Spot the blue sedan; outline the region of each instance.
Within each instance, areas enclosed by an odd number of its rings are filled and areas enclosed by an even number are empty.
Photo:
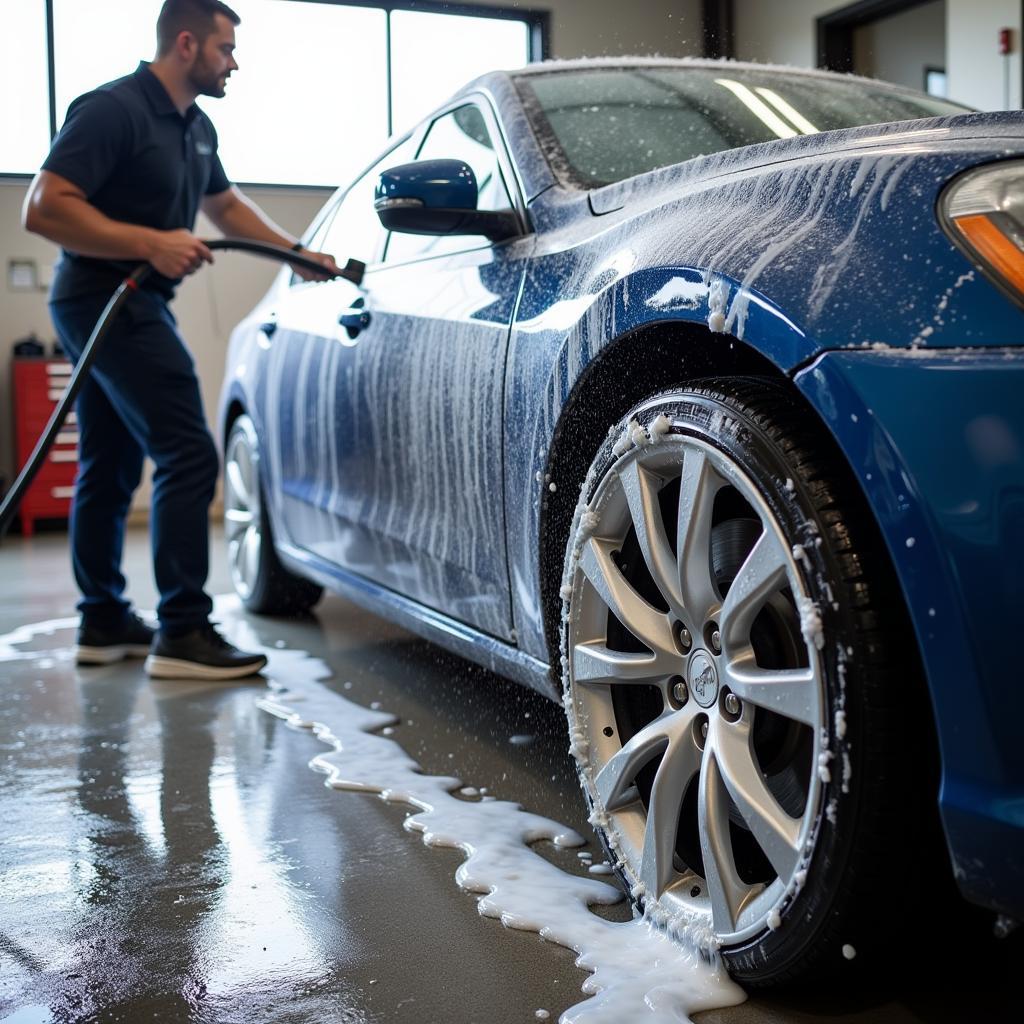
[[[1024,569],[1024,115],[981,114],[908,90],[847,76],[731,63],[612,60],[547,64],[482,77],[417,126],[325,205],[304,238],[310,247],[367,262],[364,282],[304,283],[286,270],[232,337],[221,407],[227,542],[237,593],[256,613],[309,609],[326,587],[561,703],[590,816],[636,908],[660,926],[720,950],[734,977],[756,987],[844,969],[898,949],[922,900],[936,907],[946,886],[994,913],[1003,932],[1024,916],[1024,688],[1020,668]]]

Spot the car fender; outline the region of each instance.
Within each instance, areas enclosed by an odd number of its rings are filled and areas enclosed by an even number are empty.
[[[922,710],[921,729],[933,711],[941,758],[939,805],[957,880],[968,898],[1014,916],[1024,915],[1024,750],[1019,741],[1019,723],[1024,713],[1024,688],[1012,685],[1006,674],[1019,659],[1020,609],[1024,604],[1024,425],[1018,400],[1024,380],[1024,353],[1021,349],[940,351],[916,350],[897,352],[829,352],[794,378],[835,439],[867,499],[888,550],[914,630],[932,707]]]
[[[538,659],[550,657],[550,622],[545,623],[541,601],[542,537],[567,502],[574,506],[584,474],[575,458],[571,467],[556,454],[559,435],[570,435],[570,444],[588,460],[594,451],[578,451],[587,441],[595,447],[601,438],[579,438],[572,406],[578,391],[611,350],[627,361],[644,362],[652,357],[651,338],[658,336],[658,359],[667,362],[656,388],[722,372],[773,372],[780,375],[814,351],[814,342],[774,303],[754,289],[748,291],[744,341],[725,332],[723,306],[739,282],[689,265],[629,270],[630,254],[621,252],[596,269],[576,297],[563,298],[532,316],[526,301],[512,331],[506,399],[506,510],[513,609],[519,646]],[[617,382],[615,395],[607,395],[605,430],[632,406],[647,396],[647,372]],[[527,288],[538,288],[536,273]]]

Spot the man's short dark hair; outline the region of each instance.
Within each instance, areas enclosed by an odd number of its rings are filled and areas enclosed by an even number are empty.
[[[157,53],[161,56],[169,52],[182,31],[191,32],[201,44],[215,29],[216,23],[215,18],[218,14],[228,18],[234,26],[240,25],[241,19],[228,5],[218,0],[165,0],[157,20]]]

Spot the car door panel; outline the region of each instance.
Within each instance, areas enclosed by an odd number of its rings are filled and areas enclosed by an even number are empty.
[[[345,280],[292,287],[282,298],[276,317],[277,328],[269,342],[268,383],[267,450],[275,461],[271,471],[280,495],[280,515],[293,542],[312,551],[323,554],[323,536],[330,524],[322,521],[326,495],[337,475],[343,437],[332,422],[332,398],[326,386],[345,359],[348,337],[338,322],[338,311],[349,307],[363,292]]]
[[[367,307],[373,320],[352,347],[351,372],[337,372],[335,410],[351,439],[343,461],[344,493],[331,512],[348,529],[335,537],[331,560],[351,566],[353,551],[376,551],[372,575],[386,585],[496,636],[510,637],[511,621],[504,525],[502,444],[504,377],[508,336],[533,240],[527,239],[508,245],[382,269],[367,280]]]
[[[331,563],[360,574],[493,635],[508,639],[513,636],[506,550],[502,445],[505,364],[509,334],[532,245],[532,236],[493,246],[481,237],[394,236],[399,256],[370,267],[360,288],[343,281],[292,287],[279,308],[271,363],[280,404],[275,444],[279,453],[283,519],[293,542]],[[483,111],[464,105],[436,119],[438,147],[463,138],[484,170],[481,204],[509,202]],[[374,216],[369,174],[349,192],[362,204],[354,215],[348,195],[326,236],[341,254],[349,256],[339,224],[364,224],[367,212]],[[373,170],[404,162],[398,151]]]

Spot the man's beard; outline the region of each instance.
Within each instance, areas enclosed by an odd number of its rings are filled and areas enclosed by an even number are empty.
[[[223,98],[225,94],[224,84],[221,79],[226,79],[226,74],[216,74],[200,56],[189,73],[189,80],[192,86],[197,90],[198,94],[215,98]]]

